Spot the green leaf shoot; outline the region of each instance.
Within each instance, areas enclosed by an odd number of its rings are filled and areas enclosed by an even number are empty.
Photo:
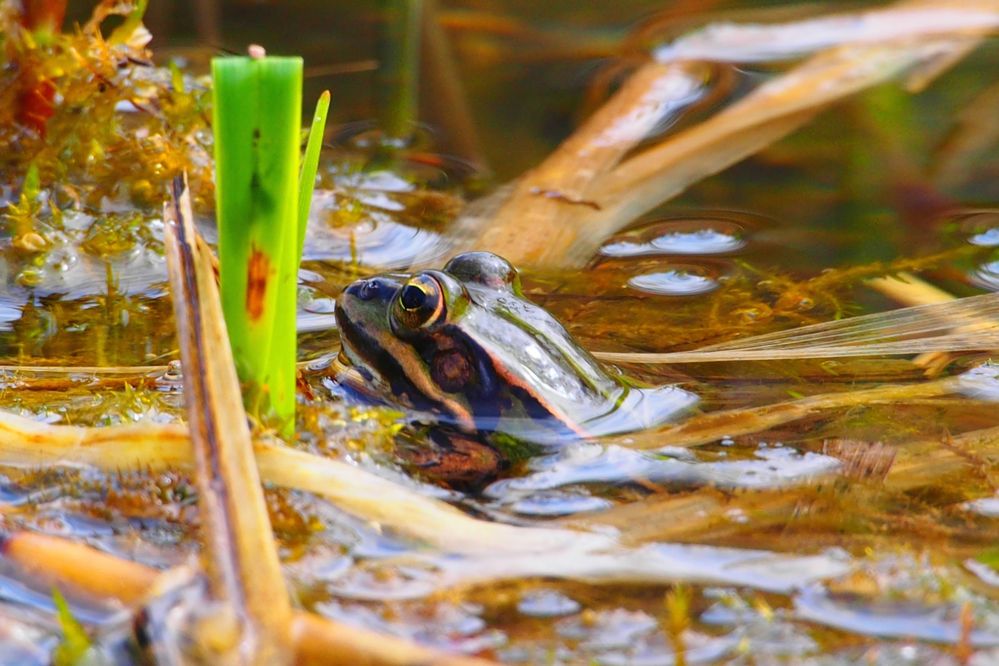
[[[64,597],[57,588],[53,588],[52,596],[56,611],[57,621],[63,636],[52,654],[52,663],[56,666],[75,666],[84,663],[92,649],[92,644],[90,638],[81,624],[73,615]]]
[[[327,90],[322,93],[318,99],[310,130],[305,153],[302,163],[301,174],[299,182],[298,215],[298,262],[301,262],[307,226],[318,164],[330,102],[330,92]]]

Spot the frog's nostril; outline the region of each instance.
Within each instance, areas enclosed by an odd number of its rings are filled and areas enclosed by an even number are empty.
[[[347,287],[345,293],[366,301],[374,297],[378,291],[377,286],[369,280],[364,280],[355,282]]]

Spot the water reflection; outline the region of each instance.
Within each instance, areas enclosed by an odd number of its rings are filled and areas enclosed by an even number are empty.
[[[961,234],[965,236],[970,244],[979,246],[990,247],[999,245],[999,211],[993,210],[972,210],[959,213],[954,217]]]
[[[967,502],[962,506],[965,510],[987,518],[999,518],[999,495],[996,496],[978,499]]]
[[[673,488],[712,485],[727,488],[777,488],[833,472],[841,466],[836,458],[813,453],[799,453],[787,447],[759,447],[752,459],[709,462],[674,457],[612,445],[581,444],[569,447],[556,454],[534,459],[529,465],[531,472],[518,478],[504,479],[489,486],[485,491],[488,496],[499,499],[517,497],[519,502],[522,495],[582,483],[621,484],[641,479]],[[685,451],[684,457],[691,455]]]
[[[757,225],[750,215],[726,213],[701,213],[680,218],[658,218],[642,222],[632,228],[609,239],[600,250],[600,256],[619,261],[626,261],[643,257],[684,257],[685,261],[681,263],[671,260],[652,266],[645,262],[638,268],[631,271],[632,275],[627,282],[628,287],[649,294],[671,296],[691,296],[711,292],[719,286],[718,277],[729,272],[729,262],[716,259],[697,261],[696,256],[713,257],[735,253],[747,247],[749,234],[746,230]]]
[[[795,614],[800,618],[851,632],[872,636],[900,638],[910,638],[943,643],[954,643],[965,641],[976,647],[990,647],[999,646],[999,630],[972,629],[966,632],[961,623],[959,606],[931,606],[910,602],[877,602],[860,598],[854,595],[832,595],[817,587],[809,587],[794,597]]]
[[[999,227],[993,227],[969,237],[969,242],[975,245],[984,246],[995,246],[999,245]]]
[[[468,603],[459,604],[439,603],[396,607],[386,611],[357,604],[346,604],[332,601],[319,604],[315,610],[346,625],[360,625],[385,634],[405,637],[449,652],[471,654],[500,647],[506,644],[507,638],[502,632],[489,628],[481,615],[483,607]]]

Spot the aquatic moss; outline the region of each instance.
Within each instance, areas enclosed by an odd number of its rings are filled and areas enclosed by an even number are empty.
[[[10,2],[0,14],[0,34],[4,34],[0,83],[0,174],[6,183],[22,182],[30,164],[37,168],[42,188],[52,188],[51,197],[58,201],[100,207],[104,200],[132,200],[146,206],[158,206],[165,195],[164,182],[186,170],[201,198],[211,197],[210,134],[207,130],[208,86],[196,78],[172,75],[170,71],[153,66],[147,46],[149,35],[134,16],[135,3],[98,3],[89,21],[71,31],[41,33],[23,26]],[[42,82],[53,89],[51,115],[42,122],[26,123],[21,115],[23,92]],[[131,33],[116,31],[106,38],[102,31],[105,21],[115,15],[130,18]]]

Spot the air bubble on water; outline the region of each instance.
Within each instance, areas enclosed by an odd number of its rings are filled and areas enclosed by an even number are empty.
[[[637,290],[657,295],[684,296],[707,293],[717,288],[719,283],[710,277],[698,274],[688,269],[670,269],[665,271],[636,276],[628,280],[628,285]]]
[[[682,254],[713,254],[731,252],[739,249],[745,245],[744,241],[736,236],[712,229],[705,229],[696,231],[668,233],[653,239],[650,244],[655,248],[669,253]]]
[[[655,255],[711,255],[735,252],[746,245],[743,228],[738,224],[724,219],[698,218],[686,220],[655,220],[611,240],[601,248],[601,254],[610,257],[633,257]]]
[[[530,591],[524,594],[517,605],[517,610],[525,616],[542,618],[569,615],[576,613],[581,609],[581,605],[573,599],[555,590],[544,589]]]

